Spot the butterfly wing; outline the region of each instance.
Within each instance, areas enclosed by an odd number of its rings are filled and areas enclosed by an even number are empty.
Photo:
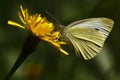
[[[64,40],[67,42],[71,43],[73,46],[77,55],[80,55],[80,52],[84,58],[85,59],[87,60],[93,58],[102,48],[105,40],[109,34],[112,28],[114,23],[113,20],[106,18],[89,18],[91,19],[87,19],[74,22],[64,28],[62,32],[62,37],[66,38]]]

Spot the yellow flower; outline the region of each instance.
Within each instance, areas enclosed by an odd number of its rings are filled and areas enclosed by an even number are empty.
[[[59,40],[60,31],[59,33],[59,31],[55,31],[54,28],[54,27],[53,23],[49,22],[45,17],[41,17],[41,15],[36,13],[37,14],[31,15],[29,15],[27,11],[28,11],[27,9],[23,9],[21,5],[20,7],[21,11],[18,13],[19,15],[20,20],[23,22],[24,26],[21,25],[13,21],[9,20],[8,19],[8,24],[19,27],[26,30],[31,34],[39,38],[39,39],[44,41],[47,42],[52,45],[59,51],[65,55],[68,55],[68,53],[62,49],[61,45],[63,44],[67,44],[64,42]]]

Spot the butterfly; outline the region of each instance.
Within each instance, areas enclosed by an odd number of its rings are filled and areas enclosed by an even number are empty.
[[[102,48],[107,37],[111,31],[113,26],[114,22],[112,19],[106,18],[89,18],[91,19],[87,19],[76,21],[68,25],[69,26],[62,27],[63,29],[61,31],[61,36],[62,40],[70,44],[74,47],[75,53],[79,56],[81,54],[85,60],[88,60],[94,57],[99,53]]]

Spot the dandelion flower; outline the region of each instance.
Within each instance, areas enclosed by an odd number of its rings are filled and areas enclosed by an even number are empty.
[[[68,53],[62,49],[61,45],[63,44],[67,44],[64,42],[59,40],[60,36],[60,32],[57,30],[55,30],[55,25],[54,27],[53,23],[49,22],[46,18],[47,17],[41,17],[41,14],[35,13],[37,14],[31,15],[28,14],[28,10],[27,9],[23,9],[21,5],[20,7],[21,11],[18,13],[19,17],[23,24],[24,25],[21,25],[13,21],[9,20],[8,19],[8,24],[11,25],[21,28],[28,31],[28,36],[23,46],[23,48],[20,54],[12,68],[9,72],[5,78],[5,80],[9,80],[9,79],[14,73],[23,62],[27,57],[29,55],[35,50],[37,45],[40,40],[43,41],[47,42],[48,43],[54,47],[61,53],[64,55],[68,55]]]
[[[27,30],[29,33],[30,34],[38,38],[43,41],[47,42],[56,48],[57,50],[65,55],[68,55],[68,53],[62,49],[61,45],[63,44],[67,44],[64,42],[59,40],[60,31],[59,33],[59,31],[55,31],[55,25],[54,27],[53,23],[49,22],[46,18],[47,17],[41,17],[41,14],[35,13],[37,14],[31,15],[28,14],[28,10],[27,9],[23,9],[23,8],[24,7],[20,6],[21,11],[17,14],[19,14],[20,21],[21,20],[24,25],[23,26],[13,21],[9,20],[8,19],[8,24],[19,27],[20,28]]]

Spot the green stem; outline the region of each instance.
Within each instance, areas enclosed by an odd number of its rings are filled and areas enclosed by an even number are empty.
[[[39,41],[39,39],[33,35],[30,35],[30,33],[26,40],[23,46],[23,48],[20,54],[12,68],[7,75],[4,80],[9,80],[15,72],[20,66],[28,56],[29,55],[35,50],[37,45]]]

